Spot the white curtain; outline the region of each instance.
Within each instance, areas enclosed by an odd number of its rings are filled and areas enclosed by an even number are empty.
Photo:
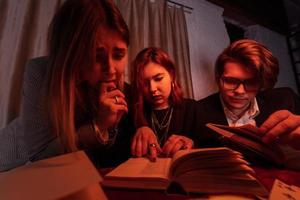
[[[48,26],[55,12],[64,0],[0,0],[0,128],[3,127],[18,115],[20,107],[20,100],[23,74],[26,61],[31,58],[46,55],[46,42]],[[188,43],[186,23],[183,8],[177,8],[167,5],[165,0],[156,0],[155,2],[148,0],[115,0],[128,23],[131,32],[130,33],[131,42],[129,50],[130,58],[129,64],[139,50],[145,47],[152,46],[162,47],[172,56],[176,63],[179,80],[182,85],[187,97],[193,97],[190,68]],[[127,71],[127,81],[128,79],[128,69]]]
[[[60,0],[44,0],[40,1],[32,0],[0,0],[0,128],[4,126],[18,115],[19,110],[22,82],[23,74],[26,61],[30,58],[38,56],[45,55],[46,47],[47,28],[52,17],[55,11],[61,2]]]
[[[169,53],[175,63],[179,82],[180,82],[186,97],[193,97],[192,80],[191,78],[189,48],[187,28],[184,10],[184,7],[176,7],[167,3],[165,0],[114,0],[119,7],[129,27],[130,31],[129,64],[133,60],[137,53],[144,48],[152,46],[160,47]],[[129,75],[127,70],[127,81]]]

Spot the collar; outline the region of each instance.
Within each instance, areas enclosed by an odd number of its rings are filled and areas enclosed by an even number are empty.
[[[258,105],[257,100],[255,97],[250,103],[250,104],[249,108],[245,111],[243,115],[241,116],[240,117],[233,113],[225,104],[220,94],[220,98],[225,115],[227,119],[228,124],[231,126],[238,126],[247,124],[251,123],[250,124],[256,125],[254,118],[260,113],[260,112]]]

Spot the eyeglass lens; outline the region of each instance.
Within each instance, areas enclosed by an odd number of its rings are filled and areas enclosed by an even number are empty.
[[[246,91],[254,91],[259,89],[260,85],[260,80],[258,78],[254,78],[243,80],[238,79],[230,77],[222,77],[223,84],[224,88],[233,90],[239,87],[242,83]]]

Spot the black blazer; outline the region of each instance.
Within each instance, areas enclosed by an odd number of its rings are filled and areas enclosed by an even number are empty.
[[[220,146],[221,144],[218,139],[216,134],[209,130],[205,125],[207,123],[213,123],[225,125],[228,125],[225,114],[223,110],[222,104],[220,100],[219,93],[215,93],[197,102],[197,122],[195,131],[193,137],[195,143],[195,147],[205,147]],[[276,111],[285,109],[295,114],[300,114],[300,100],[298,96],[294,93],[292,89],[288,88],[276,88],[263,91],[258,93],[256,97],[260,113],[255,119],[257,126],[259,126],[267,119],[269,115]]]

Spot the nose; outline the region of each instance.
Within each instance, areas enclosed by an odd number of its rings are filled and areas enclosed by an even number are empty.
[[[155,82],[154,81],[150,81],[149,86],[149,90],[150,88],[151,93],[155,93],[157,91],[157,87]]]
[[[234,91],[239,94],[243,94],[247,92],[246,91],[243,83],[240,83],[239,85]]]
[[[116,70],[114,61],[111,56],[107,55],[104,58],[103,56],[103,61],[101,62],[102,66],[101,65],[102,71],[103,72],[107,74],[112,74],[116,73]]]

